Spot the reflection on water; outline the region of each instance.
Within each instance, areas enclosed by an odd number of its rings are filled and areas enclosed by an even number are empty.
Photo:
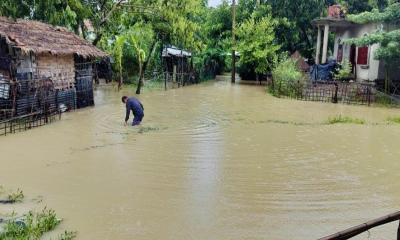
[[[385,125],[386,117],[400,115],[398,110],[303,102],[269,97],[261,87],[233,85],[223,81],[162,92],[153,92],[140,96],[146,110],[144,124],[139,128],[123,127],[124,107],[120,102],[120,94],[110,89],[96,90],[96,107],[63,115],[63,121],[23,133],[0,138],[0,184],[12,188],[22,188],[28,196],[43,196],[44,202],[66,219],[62,227],[79,231],[79,239],[308,239],[315,239],[396,210],[400,207],[400,160],[400,125]],[[362,125],[322,125],[329,117],[339,114],[363,119],[372,124]],[[395,237],[396,225],[390,225],[371,231],[371,239],[391,239]]]

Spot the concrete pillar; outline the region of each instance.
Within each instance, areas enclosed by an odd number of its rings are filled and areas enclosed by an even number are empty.
[[[319,25],[318,28],[318,32],[317,39],[316,52],[315,63],[318,64],[320,63],[320,57],[321,41],[321,29]]]
[[[329,26],[330,25],[326,24],[324,29],[324,33],[323,46],[322,59],[321,63],[324,64],[327,62],[328,43],[329,37]]]

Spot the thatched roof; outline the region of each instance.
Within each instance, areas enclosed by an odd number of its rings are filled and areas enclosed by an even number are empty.
[[[18,48],[25,52],[44,53],[48,53],[56,55],[61,55],[76,54],[85,57],[104,57],[108,55],[97,48],[87,41],[81,38],[72,32],[62,27],[58,27],[36,21],[32,21],[19,19],[15,20],[3,17],[0,17],[0,36],[5,37],[8,44]]]

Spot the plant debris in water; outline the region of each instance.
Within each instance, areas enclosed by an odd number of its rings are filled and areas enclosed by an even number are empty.
[[[153,131],[157,131],[161,130],[157,127],[140,127],[140,130],[139,128],[138,133],[142,134],[145,133]]]
[[[339,116],[330,117],[327,122],[327,124],[361,124],[361,125],[366,123],[365,120],[357,118],[354,118],[346,116],[338,115]]]

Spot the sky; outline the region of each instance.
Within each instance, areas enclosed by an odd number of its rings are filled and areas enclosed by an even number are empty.
[[[215,7],[216,6],[220,4],[222,0],[209,0],[209,6]]]

